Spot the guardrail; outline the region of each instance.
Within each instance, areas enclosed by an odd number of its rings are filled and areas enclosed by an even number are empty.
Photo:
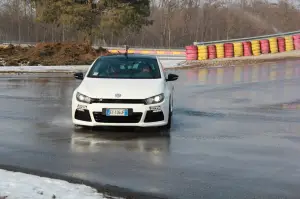
[[[193,42],[193,45],[203,45],[221,43],[233,42],[244,41],[248,41],[256,39],[262,39],[271,37],[284,36],[292,35],[296,34],[300,34],[300,30],[295,31],[282,33],[279,33],[267,35],[257,36],[254,37],[240,38],[225,40],[210,41],[204,42]],[[0,44],[10,44],[21,45],[19,44],[28,45],[36,45],[37,42],[28,42],[20,41],[22,42],[16,41],[10,41],[0,40]],[[132,49],[155,50],[161,50],[180,51],[184,51],[184,49],[178,48],[168,48],[170,49],[164,48],[144,48],[140,47],[132,46]],[[119,46],[111,47],[110,47],[107,46],[102,48],[113,49],[122,49],[124,48]],[[93,45],[96,46],[100,46],[98,45]]]
[[[240,38],[225,40],[210,41],[204,42],[193,42],[193,45],[206,45],[211,44],[224,43],[235,42],[244,41],[248,41],[262,39],[270,38],[270,37],[287,36],[296,34],[300,34],[300,30],[296,31],[282,33],[279,33],[267,35],[257,36],[254,37]]]
[[[165,50],[170,51],[174,51],[185,52],[184,48],[177,49],[175,48],[168,48],[170,49],[166,48],[147,48],[131,47],[129,44],[129,49],[134,50],[140,50],[155,51],[160,51],[162,50],[167,51]],[[119,50],[123,50],[126,48],[124,47],[117,47],[101,46],[104,48],[109,49]],[[94,46],[96,46],[95,44]]]
[[[135,49],[156,50],[165,50],[180,51],[184,51],[184,48],[176,47],[169,48],[163,47],[154,47],[148,48],[150,47],[137,46],[133,46],[129,45],[129,46],[131,49]],[[7,41],[9,40],[0,40],[0,44],[5,45],[13,44],[14,45],[31,45],[33,46],[40,42],[31,42],[21,41],[21,42],[13,40]],[[124,45],[114,46],[107,46],[99,44],[97,43],[99,42],[96,42],[91,46],[98,47],[100,46],[104,48],[115,49],[123,49],[124,47]],[[51,41],[47,41],[47,43],[51,43]],[[42,40],[41,42],[43,42]]]
[[[12,40],[10,41],[4,40],[0,40],[0,44],[5,45],[13,44],[14,45],[36,45],[36,42],[28,42],[20,41],[22,42]]]

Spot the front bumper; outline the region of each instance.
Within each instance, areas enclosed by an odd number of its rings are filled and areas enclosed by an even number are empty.
[[[72,105],[72,120],[75,125],[92,126],[128,126],[147,127],[162,126],[167,124],[169,115],[169,104],[166,100],[161,103],[152,105],[136,104],[114,104],[104,103],[86,104],[76,101]],[[129,110],[129,116],[106,116],[105,112],[107,108],[123,108]]]

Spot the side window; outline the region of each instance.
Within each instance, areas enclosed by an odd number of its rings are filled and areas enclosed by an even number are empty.
[[[139,68],[139,64],[141,63],[135,63],[132,68],[134,69],[138,69]]]

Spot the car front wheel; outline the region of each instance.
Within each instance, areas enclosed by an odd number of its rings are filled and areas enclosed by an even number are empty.
[[[172,125],[172,114],[171,103],[169,106],[169,113],[168,122],[164,127],[163,125],[163,130],[170,130]]]

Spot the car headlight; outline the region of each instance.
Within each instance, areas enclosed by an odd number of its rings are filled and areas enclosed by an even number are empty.
[[[154,96],[146,99],[145,101],[147,105],[152,104],[154,104],[162,102],[164,99],[164,94],[161,94]]]
[[[88,103],[88,104],[91,103],[92,99],[89,97],[78,92],[77,91],[76,98],[79,102]]]

